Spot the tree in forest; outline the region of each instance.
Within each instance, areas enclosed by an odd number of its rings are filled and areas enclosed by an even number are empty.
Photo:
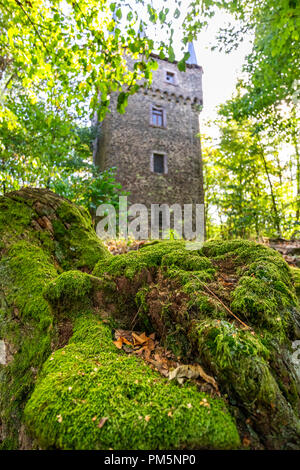
[[[220,223],[219,231],[223,237],[251,237],[292,235],[297,227],[295,216],[297,209],[297,191],[295,183],[295,176],[291,168],[291,161],[293,154],[283,162],[280,156],[282,152],[280,139],[276,135],[269,132],[262,133],[258,127],[257,121],[249,120],[238,121],[227,119],[223,116],[215,123],[219,126],[220,136],[217,144],[211,145],[208,138],[204,144],[203,149],[206,189],[206,197],[208,216],[208,236],[215,235],[216,225]],[[212,221],[211,216],[214,211],[218,214]]]
[[[175,59],[173,41],[176,23],[181,27],[175,30],[181,35],[182,48],[177,67],[183,71],[189,54],[185,52],[187,43],[195,38],[199,32],[204,30],[218,10],[230,13],[238,22],[238,28],[228,24],[219,31],[213,47],[230,51],[239,45],[247,33],[253,35],[253,47],[244,64],[245,77],[242,92],[223,105],[223,115],[236,122],[250,119],[256,121],[256,141],[265,143],[265,133],[276,132],[278,137],[293,145],[294,151],[290,159],[290,171],[297,188],[295,219],[299,224],[300,204],[300,161],[298,144],[299,132],[298,100],[299,82],[299,53],[298,42],[300,31],[299,3],[294,0],[265,0],[261,2],[241,0],[212,2],[208,0],[189,1],[184,6],[181,0],[174,0],[167,5],[160,2],[143,0],[122,1],[94,0],[82,0],[61,2],[57,0],[46,1],[9,0],[0,2],[0,85],[1,89],[0,116],[1,136],[16,128],[15,140],[21,135],[20,126],[24,128],[24,121],[33,119],[34,112],[26,115],[24,109],[43,107],[52,120],[60,119],[62,129],[64,120],[74,129],[78,119],[85,119],[97,110],[99,119],[104,118],[109,109],[111,93],[118,93],[117,107],[121,113],[125,113],[128,97],[141,87],[151,85],[151,72],[158,67],[152,54],[154,48],[161,58],[168,58],[172,63]],[[268,157],[264,153],[256,154],[263,164],[272,203],[273,224],[277,233],[281,232],[278,178],[283,180],[282,164],[275,149],[272,157],[268,142]],[[23,168],[22,159],[35,162],[35,149],[29,148],[28,141],[34,139],[34,126],[26,126],[26,154],[21,152],[10,155],[13,145],[7,146],[8,138],[0,140],[1,164],[1,178],[15,185],[15,163]],[[154,41],[143,34],[148,25],[157,25],[166,32],[166,38]],[[53,147],[49,146],[49,161],[55,158],[55,167],[61,165],[61,152],[54,149],[58,139],[55,134]],[[74,140],[76,134],[72,131],[61,147],[77,145]],[[136,61],[133,70],[129,70],[124,56],[125,52]],[[44,179],[44,162],[37,164],[40,179]],[[40,120],[45,124],[39,136],[51,130],[45,120]],[[27,182],[37,181],[37,176],[34,170]],[[15,104],[16,97],[23,97],[23,106]],[[290,209],[292,204],[289,197],[283,204]],[[240,198],[238,189],[236,199]]]
[[[300,134],[299,123],[299,67],[300,57],[298,43],[300,32],[300,2],[285,0],[278,1],[268,0],[261,2],[239,0],[235,2],[220,2],[221,7],[231,12],[240,23],[239,29],[228,26],[221,30],[218,39],[218,46],[229,52],[241,42],[245,33],[252,33],[253,45],[243,67],[244,77],[238,84],[234,96],[220,107],[217,125],[220,129],[221,136],[217,150],[221,152],[223,162],[221,167],[229,177],[230,169],[234,168],[234,182],[228,185],[224,182],[218,193],[226,193],[222,211],[226,211],[224,205],[228,204],[229,215],[226,219],[227,228],[231,227],[231,218],[234,214],[234,230],[229,232],[245,236],[239,229],[239,220],[247,233],[250,228],[250,233],[279,236],[283,234],[290,236],[299,232],[300,166],[298,143]],[[245,133],[250,132],[252,143],[252,160],[254,172],[254,181],[263,181],[263,187],[257,186],[256,196],[248,185],[248,180],[242,169],[248,164],[248,154]],[[241,194],[246,192],[252,201],[256,200],[257,207],[262,217],[262,232],[257,223],[257,211],[250,212],[249,200],[240,217],[236,215],[241,211]],[[238,132],[224,142],[224,129],[230,130],[232,123]],[[208,161],[208,165],[215,165],[215,177],[223,178],[217,157],[215,162]],[[237,141],[244,148],[236,148]],[[256,227],[254,232],[251,228],[253,221]],[[242,154],[243,164],[238,163]],[[218,200],[215,196],[212,205]]]
[[[112,172],[101,174],[91,163],[91,150],[82,137],[92,115],[96,109],[100,119],[104,118],[109,108],[111,92],[118,93],[118,111],[124,113],[129,96],[138,90],[143,79],[145,85],[151,84],[151,70],[158,67],[151,55],[153,42],[142,34],[144,23],[138,12],[134,9],[135,1],[129,7],[122,2],[83,0],[62,2],[54,0],[48,2],[9,0],[0,4],[0,87],[1,91],[0,112],[0,181],[2,194],[25,184],[51,188],[79,203],[83,203],[92,210],[105,199],[115,204],[120,188],[115,182]],[[148,4],[147,15],[150,23],[158,23],[170,30],[169,9],[163,6],[158,13]],[[171,42],[167,45],[163,41],[158,45],[161,58],[167,54],[172,62],[175,57]],[[134,70],[128,68],[124,52],[135,59]],[[185,53],[177,66],[183,71],[188,54]]]

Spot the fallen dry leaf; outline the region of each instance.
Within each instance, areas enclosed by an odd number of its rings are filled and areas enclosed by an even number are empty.
[[[250,446],[251,442],[249,438],[245,437],[244,436],[242,443],[243,441],[243,446],[248,447]]]
[[[164,377],[168,378],[169,374],[169,370],[165,368],[160,368],[159,371]]]
[[[152,369],[157,371],[163,376],[171,380],[176,378],[177,381],[181,384],[188,379],[196,379],[201,378],[207,383],[213,386],[215,391],[219,396],[219,390],[214,378],[205,373],[200,365],[179,365],[180,356],[176,358],[172,352],[167,350],[159,344],[159,342],[155,340],[155,332],[147,336],[145,332],[138,332],[129,330],[117,329],[115,332],[115,339],[114,344],[119,349],[123,349],[124,352],[137,355],[143,359]],[[201,405],[209,407],[210,405],[205,402]]]
[[[169,380],[177,379],[177,381],[181,384],[187,379],[196,379],[200,377],[210,384],[218,391],[218,387],[216,382],[214,378],[205,373],[202,367],[198,364],[194,365],[180,365],[174,370],[169,373]]]
[[[108,417],[104,417],[99,421],[98,428],[99,428],[101,429],[104,425],[108,419]]]
[[[134,344],[138,344],[143,345],[148,339],[144,332],[142,335],[140,335],[136,334],[138,333],[132,332],[132,336],[134,340]]]
[[[121,336],[119,339],[121,339],[125,345],[132,346],[134,345],[130,342],[130,341],[125,338],[126,337]]]
[[[122,337],[120,337],[115,341],[113,342],[118,349],[122,349],[123,343]]]

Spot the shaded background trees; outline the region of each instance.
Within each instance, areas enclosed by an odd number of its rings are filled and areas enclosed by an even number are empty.
[[[186,47],[211,22],[217,10],[230,13],[238,25],[225,24],[217,34],[213,47],[229,52],[238,47],[247,33],[253,38],[252,49],[245,60],[242,80],[238,83],[235,95],[221,106],[216,123],[219,129],[219,139],[203,144],[206,164],[207,214],[209,235],[253,237],[291,235],[298,233],[300,218],[299,94],[300,72],[300,3],[294,0],[241,0],[212,2],[208,0],[173,1],[166,2],[142,0],[80,0],[74,1],[0,0],[0,192],[4,192],[25,185],[48,187],[92,209],[104,200],[116,203],[120,188],[115,183],[112,171],[101,176],[92,164],[90,143],[93,135],[88,129],[90,120],[96,110],[101,121],[109,110],[111,93],[118,93],[117,107],[119,112],[125,113],[128,97],[141,87],[151,85],[151,71],[158,67],[150,52],[155,51],[161,58],[178,59],[178,68],[184,71],[187,58]],[[143,33],[148,26],[158,26],[162,34],[153,40]],[[136,61],[134,69],[130,71],[124,59],[124,50]],[[175,50],[174,44],[175,30],[181,45]]]

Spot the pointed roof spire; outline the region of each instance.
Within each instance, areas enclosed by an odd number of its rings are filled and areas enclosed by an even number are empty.
[[[194,44],[193,42],[189,42],[188,45],[188,51],[190,54],[190,56],[186,63],[192,65],[198,65],[197,60],[197,59],[195,51]]]

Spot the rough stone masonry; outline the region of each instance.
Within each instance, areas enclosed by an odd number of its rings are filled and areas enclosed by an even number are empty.
[[[154,56],[159,66],[153,74],[152,88],[141,87],[139,92],[129,98],[128,106],[124,116],[116,111],[116,96],[112,97],[111,111],[99,127],[99,132],[94,149],[94,162],[102,170],[112,167],[117,168],[117,181],[122,184],[123,189],[130,192],[129,203],[142,203],[148,207],[152,204],[200,204],[204,202],[202,160],[199,133],[199,113],[203,102],[202,89],[202,67],[197,64],[193,46],[190,45],[191,56],[187,64],[186,72],[179,72],[176,62],[172,63]]]

